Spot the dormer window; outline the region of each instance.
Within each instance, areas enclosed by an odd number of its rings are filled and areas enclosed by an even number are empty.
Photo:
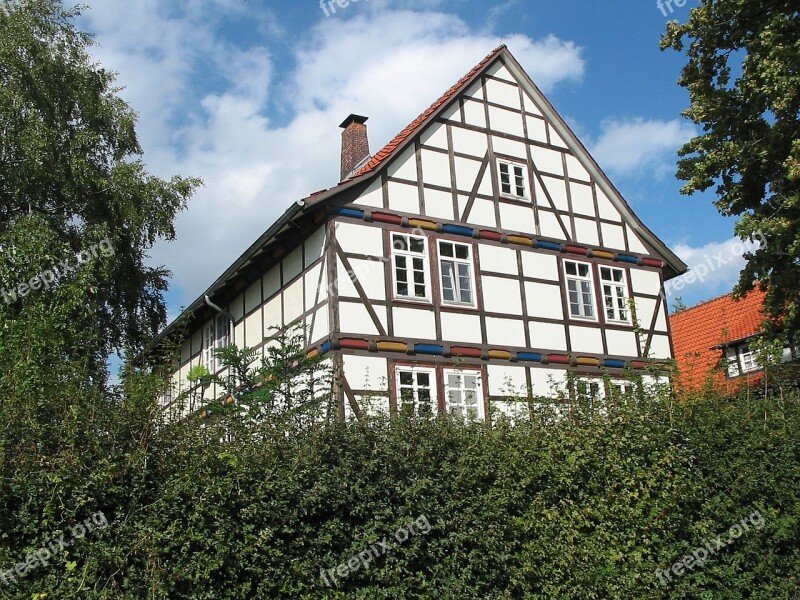
[[[527,180],[527,168],[524,164],[513,162],[506,160],[498,160],[499,181],[500,185],[500,192],[502,196],[520,199],[529,199]]]

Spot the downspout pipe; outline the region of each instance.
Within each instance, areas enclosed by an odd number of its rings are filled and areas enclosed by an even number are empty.
[[[218,313],[223,315],[227,317],[229,323],[228,332],[229,339],[230,341],[231,329],[231,325],[234,321],[233,316],[228,312],[219,306],[212,302],[208,294],[204,294],[204,300],[207,305]]]

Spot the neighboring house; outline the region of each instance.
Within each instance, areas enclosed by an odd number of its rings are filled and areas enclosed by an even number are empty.
[[[747,385],[757,385],[763,376],[763,369],[753,342],[760,337],[762,324],[766,318],[763,312],[764,292],[756,289],[737,301],[729,294],[681,311],[670,316],[675,355],[679,371],[677,382],[685,391],[698,390],[709,381],[718,389],[732,393]],[[785,363],[797,356],[797,349],[785,348],[782,359]]]
[[[370,157],[364,116],[351,115],[342,124],[341,183],[295,203],[190,307],[189,333],[172,380],[177,391],[185,388],[189,368],[202,363],[215,373],[221,369],[211,351],[230,343],[264,350],[274,332],[269,328],[298,321],[307,327],[308,351],[324,356],[335,374],[334,397],[340,418],[369,409],[393,413],[401,407],[453,412],[475,419],[487,419],[491,403],[503,410],[512,410],[508,395],[547,396],[552,385],[563,386],[568,370],[579,374],[587,390],[603,395],[602,374],[608,372],[621,388],[624,368],[645,369],[647,357],[664,362],[673,356],[662,284],[687,268],[636,216],[591,156],[505,47],[501,45],[380,151]],[[175,333],[174,323],[157,337],[156,345]],[[223,391],[210,386],[203,400],[212,399]]]

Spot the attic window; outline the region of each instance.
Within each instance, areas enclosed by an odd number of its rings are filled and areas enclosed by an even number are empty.
[[[500,191],[500,195],[515,198],[529,199],[527,180],[527,167],[523,164],[513,162],[505,160],[498,160]]]

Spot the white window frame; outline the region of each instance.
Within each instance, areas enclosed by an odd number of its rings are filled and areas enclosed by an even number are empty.
[[[395,376],[397,395],[397,409],[398,413],[402,414],[404,410],[403,393],[403,389],[411,389],[413,393],[413,414],[418,416],[421,405],[418,393],[420,389],[429,389],[430,405],[431,412],[430,416],[434,416],[438,414],[438,402],[436,369],[431,367],[423,367],[404,365],[397,365],[395,369]],[[411,373],[413,378],[413,382],[410,388],[407,384],[401,384],[401,373]],[[419,385],[418,374],[429,374],[429,386],[426,387]]]
[[[497,158],[497,169],[499,196],[503,197],[529,201],[531,198],[529,187],[528,168],[526,163],[519,162],[503,158]],[[510,192],[503,191],[503,166],[506,166],[508,171]],[[521,178],[522,186],[522,195],[518,194],[519,188],[517,178]],[[521,169],[521,175],[518,175],[515,169]]]
[[[477,306],[476,293],[476,284],[475,271],[473,265],[473,249],[471,244],[467,244],[444,239],[438,239],[437,246],[439,262],[439,273],[441,297],[444,305],[475,308]],[[444,275],[445,271],[444,262],[453,263],[453,290],[456,297],[453,301],[445,299]],[[467,302],[461,300],[463,290],[461,288],[460,282],[461,276],[458,272],[459,265],[467,266],[470,287],[471,301]],[[450,244],[453,248],[454,257],[446,257],[442,255],[442,244]],[[456,251],[456,247],[462,247],[467,249],[467,258],[465,259],[455,257]]]
[[[605,397],[604,380],[590,377],[580,377],[575,379],[574,378],[575,393],[576,399],[582,394],[578,387],[582,385],[587,386],[588,389],[583,394],[591,394],[592,401],[599,402],[606,398]]]
[[[483,422],[486,418],[485,413],[483,388],[482,381],[482,374],[480,370],[466,369],[452,369],[444,368],[443,374],[445,397],[445,408],[448,414],[463,418],[468,421]],[[477,411],[474,417],[469,417],[466,413],[466,399],[463,394],[473,392],[476,402],[475,407]],[[465,377],[475,377],[475,384],[473,388],[467,387]],[[458,387],[454,389],[450,382],[451,375],[459,378]],[[458,402],[454,401],[454,391],[462,392],[462,400]],[[456,413],[461,410],[461,414]]]
[[[407,232],[389,231],[392,258],[391,262],[392,276],[392,295],[394,299],[414,302],[431,303],[431,288],[430,257],[427,237],[412,234]],[[423,271],[425,280],[424,284],[425,288],[425,296],[421,297],[414,295],[402,295],[398,292],[397,263],[397,257],[403,257],[408,261],[412,261],[416,258],[421,258],[423,262]],[[424,253],[421,255],[410,250],[402,250],[397,247],[394,240],[395,236],[401,236],[406,238],[409,249],[411,238],[422,240],[424,249]],[[406,267],[407,275],[411,276],[412,281],[407,281],[410,292],[416,285],[413,281],[414,269]]]
[[[742,373],[748,373],[760,370],[761,368],[758,362],[758,352],[751,349],[747,346],[743,346],[737,349],[737,355],[739,359],[740,368]],[[748,350],[744,351],[745,347]]]
[[[562,266],[565,279],[567,299],[567,309],[570,319],[585,321],[598,322],[598,317],[597,304],[595,296],[593,267],[591,263],[571,260],[564,260]],[[582,301],[581,295],[586,293],[582,288],[581,283],[589,283],[590,304],[593,313],[590,317],[585,314],[585,305]],[[572,309],[570,283],[575,281],[576,287],[575,293],[578,294],[578,303],[581,314],[577,315],[573,314]],[[576,264],[576,275],[569,274],[567,270],[569,264]],[[587,267],[587,276],[579,275],[581,266]]]
[[[203,332],[203,364],[211,374],[215,374],[222,366],[222,362],[214,353],[215,349],[227,347],[229,344],[229,321],[228,317],[222,314],[217,314],[211,322],[204,327]]]
[[[630,310],[628,299],[627,275],[624,269],[603,265],[598,265],[601,289],[603,298],[603,313],[606,321],[616,323],[630,324]],[[614,272],[620,273],[622,277],[621,281],[605,279],[603,275],[604,269],[610,270],[612,277]],[[612,304],[611,309],[607,306],[610,299]],[[613,317],[608,316],[609,310],[612,310]],[[608,293],[606,288],[609,288],[610,294]]]

